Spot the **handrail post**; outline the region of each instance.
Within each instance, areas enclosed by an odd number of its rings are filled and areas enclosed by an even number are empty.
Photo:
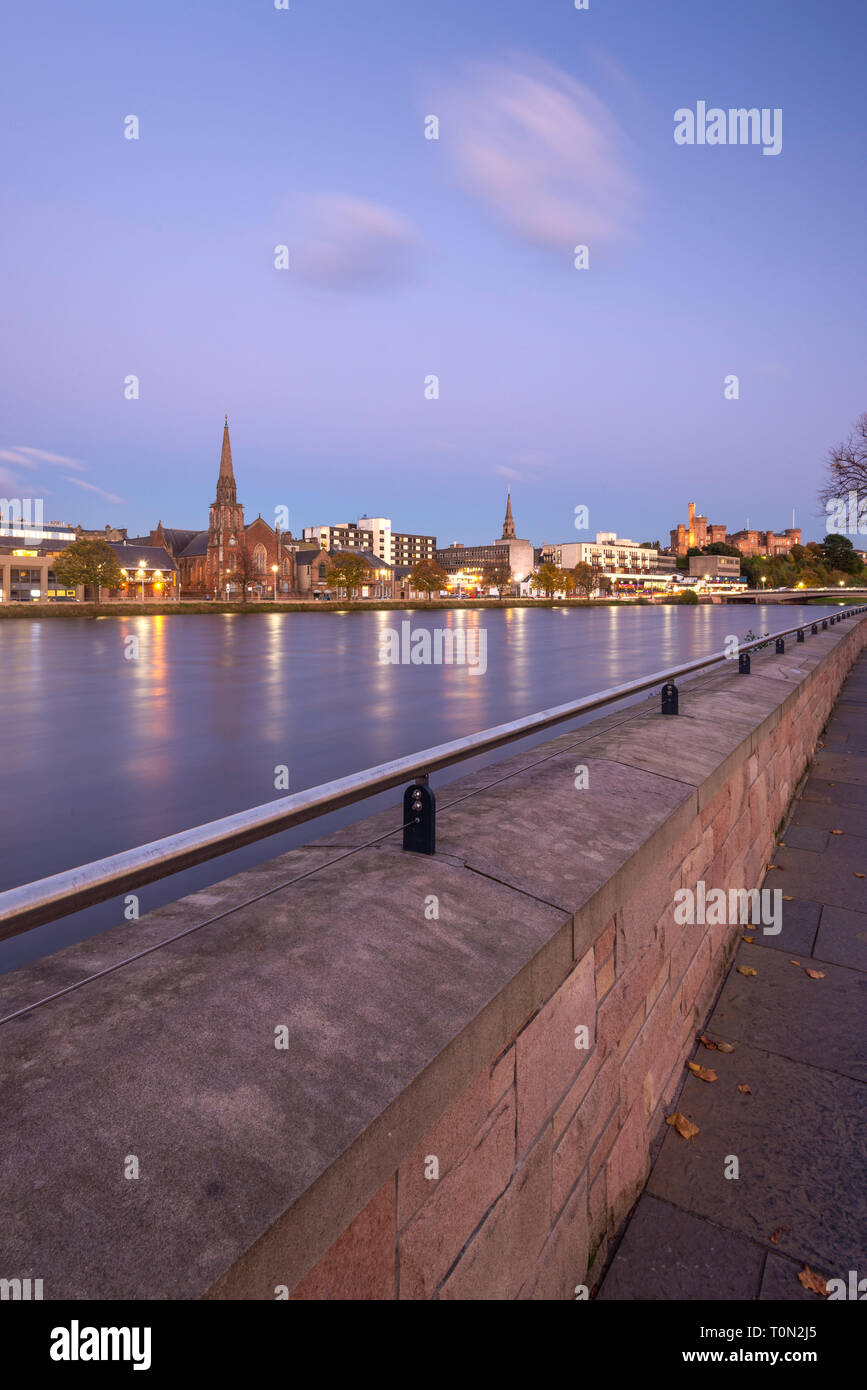
[[[419,774],[415,782],[406,789],[403,800],[403,850],[429,855],[434,855],[436,835],[435,795],[429,784],[428,774]]]
[[[748,652],[739,653],[738,670],[739,675],[749,675],[751,670],[750,655]]]
[[[662,687],[661,696],[661,713],[664,715],[678,715],[679,711],[679,692],[677,687],[673,681],[669,681]]]

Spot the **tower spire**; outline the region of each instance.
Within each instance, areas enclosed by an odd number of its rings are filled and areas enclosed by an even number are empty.
[[[228,422],[226,415],[223,433],[220,466],[216,492],[216,503],[223,506],[233,506],[237,504],[236,484],[234,476]]]
[[[515,539],[515,529],[510,496],[510,488],[507,492],[507,504],[502,535],[501,539]]]

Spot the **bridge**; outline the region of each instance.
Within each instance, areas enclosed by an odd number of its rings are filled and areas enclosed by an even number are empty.
[[[832,601],[849,603],[862,602],[867,598],[867,588],[842,588],[838,587],[799,588],[788,590],[774,590],[766,592],[761,590],[747,590],[741,593],[720,594],[717,601],[728,603],[762,603],[793,604],[802,603],[809,599],[822,598]]]

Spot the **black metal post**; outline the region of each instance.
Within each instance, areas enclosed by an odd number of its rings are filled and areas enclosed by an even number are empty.
[[[419,780],[406,789],[403,800],[404,823],[403,838],[403,850],[429,855],[435,854],[435,794],[426,783]]]
[[[750,674],[750,654],[745,652],[739,654],[738,674],[742,675],[746,675]]]
[[[828,626],[828,621],[826,620],[822,620],[822,630],[827,630]]]
[[[799,629],[797,633],[797,642],[801,643],[805,642],[805,635],[803,629]]]
[[[817,635],[818,631],[818,627],[815,622],[811,627],[811,635]]]
[[[661,713],[664,715],[678,715],[679,693],[677,687],[673,682],[669,682],[662,687],[661,696]]]
[[[784,654],[785,650],[785,642],[783,638],[776,638],[775,649],[777,654]]]

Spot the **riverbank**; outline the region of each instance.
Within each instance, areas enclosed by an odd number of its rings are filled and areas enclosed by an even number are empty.
[[[198,614],[328,612],[334,613],[384,611],[486,610],[508,608],[596,607],[650,606],[647,600],[614,600],[504,598],[481,600],[436,599],[431,601],[423,600],[302,601],[282,602],[261,601],[250,603],[203,602],[188,600],[165,603],[141,603],[127,602],[96,605],[92,603],[13,603],[0,606],[0,618],[32,618],[36,617],[79,618],[112,617],[134,615],[179,615]]]

